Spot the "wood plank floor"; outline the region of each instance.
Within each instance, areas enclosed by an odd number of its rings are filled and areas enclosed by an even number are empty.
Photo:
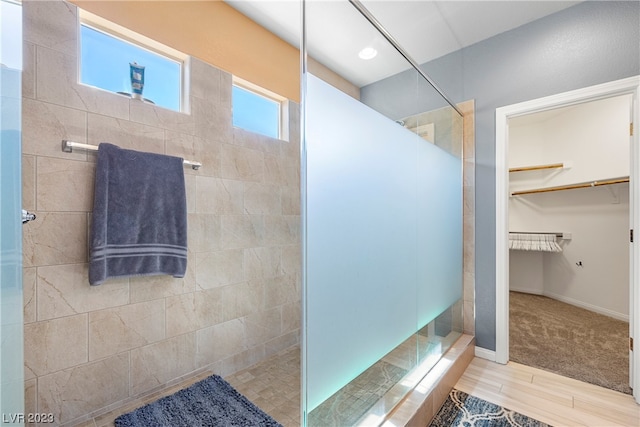
[[[506,366],[475,357],[456,385],[456,389],[510,409],[554,426],[583,426],[604,427],[625,426],[640,427],[640,406],[635,403],[632,396],[537,369],[511,362]]]

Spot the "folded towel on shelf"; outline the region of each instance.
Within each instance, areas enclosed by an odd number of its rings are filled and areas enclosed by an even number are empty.
[[[554,234],[526,233],[509,233],[509,248],[515,250],[535,251],[552,252],[562,252],[562,248],[556,241],[557,236]]]
[[[94,206],[90,239],[89,283],[98,286],[108,278],[167,274],[176,277],[184,277],[187,261],[187,226],[186,197],[183,164],[182,158],[123,149],[109,143],[100,143],[98,151],[96,168]]]

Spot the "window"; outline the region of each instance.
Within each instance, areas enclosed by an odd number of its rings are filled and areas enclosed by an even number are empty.
[[[144,83],[142,96],[145,101],[176,111],[182,111],[183,63],[186,56],[174,50],[81,10],[80,45],[80,83],[110,91],[128,95],[132,92],[130,73],[130,63],[136,63],[144,67]]]
[[[287,139],[287,124],[288,118],[286,112],[287,100],[284,98],[257,86],[234,77],[234,82],[232,90],[233,116],[233,125],[240,128],[253,132],[258,133],[277,139]]]

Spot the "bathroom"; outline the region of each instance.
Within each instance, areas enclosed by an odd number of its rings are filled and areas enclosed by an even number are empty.
[[[237,39],[228,30],[243,25],[223,13],[178,7],[161,12],[141,2],[86,2],[84,7],[202,60],[192,60],[191,75],[204,74],[205,83],[190,86],[192,115],[179,114],[77,84],[77,2],[24,2],[25,14],[22,91],[16,95],[18,128],[27,115],[35,125],[22,127],[23,155],[2,164],[2,188],[7,185],[5,172],[21,160],[24,177],[16,185],[25,195],[14,203],[36,214],[38,218],[18,230],[24,234],[24,323],[22,319],[22,286],[12,304],[3,302],[3,318],[13,309],[21,317],[15,329],[24,330],[26,371],[16,379],[14,390],[27,386],[25,412],[68,405],[65,423],[104,411],[130,398],[132,389],[159,390],[199,369],[197,363],[211,363],[219,373],[239,372],[272,354],[301,345],[304,315],[300,302],[305,272],[300,266],[305,234],[298,181],[304,173],[298,141],[300,109],[299,54],[290,44],[264,45],[274,37],[258,29],[253,42],[226,53],[222,49]],[[445,85],[453,100],[476,99],[465,108],[464,133],[464,207],[463,331],[476,336],[476,354],[487,359],[500,359],[500,294],[496,292],[501,263],[496,253],[501,219],[495,205],[500,172],[495,112],[499,107],[638,75],[638,2],[583,2],[571,7],[430,63],[427,72]],[[65,154],[59,145],[64,138],[93,145],[107,141],[125,146],[129,138],[138,150],[166,152],[204,163],[199,172],[186,168],[191,251],[185,279],[158,278],[106,283],[103,289],[89,287],[86,282],[88,224],[91,218],[94,154],[81,150]],[[291,130],[288,142],[264,138],[229,127],[229,100],[219,90],[233,81],[229,71],[287,98]],[[379,110],[406,96],[402,91],[390,91],[379,98],[373,89],[360,95]],[[107,389],[92,386],[122,377],[121,368],[135,381]],[[2,353],[3,364],[13,357],[23,361],[20,344]],[[379,83],[395,90],[405,78],[398,76]],[[392,117],[409,125],[411,115],[430,107]],[[331,80],[310,58],[308,66],[325,80]],[[148,376],[139,366],[166,367]],[[225,6],[223,2],[193,2],[201,7]],[[224,38],[206,38],[210,31],[220,30]],[[554,49],[539,49],[541,41],[552,42]],[[272,204],[274,190],[280,198],[279,208]],[[332,83],[351,94],[339,78]],[[12,205],[3,195],[2,213]],[[1,395],[22,400],[22,393]],[[258,294],[249,289],[278,290]],[[8,239],[3,220],[2,243]],[[123,330],[111,327],[122,319]],[[429,134],[429,125],[415,130]],[[280,69],[264,66],[273,63],[284,66]],[[9,282],[3,272],[3,292]],[[22,239],[15,240],[21,256]],[[108,292],[108,298],[91,294]],[[221,307],[209,313],[204,307]],[[197,346],[215,341],[217,346]],[[187,357],[174,356],[184,350]]]
[[[301,190],[299,54],[296,50],[220,2],[198,2],[188,9],[173,2],[159,2],[151,15],[145,3],[26,1],[22,3],[24,46],[22,80],[22,207],[38,216],[23,228],[24,357],[25,413],[54,413],[57,424],[76,425],[140,397],[163,390],[204,371],[229,376],[281,352],[302,346],[303,293]],[[92,145],[108,142],[130,149],[176,156],[203,163],[200,169],[185,168],[189,251],[185,277],[154,276],[111,280],[99,286],[87,285],[87,263],[94,190],[95,154],[85,150],[62,151],[62,140]],[[189,83],[185,88],[186,110],[177,112],[78,83],[78,6],[186,52]],[[473,335],[473,128],[472,123],[473,101],[456,106],[466,114],[454,113],[425,85],[433,105],[420,110],[433,113],[401,116],[416,134],[421,123],[435,123],[435,136],[459,161],[464,152],[464,175],[458,182],[460,222],[454,227],[459,236],[451,250],[458,251],[457,283],[448,312],[426,335],[440,329]],[[244,79],[260,85],[272,80],[286,99],[287,138],[270,138],[232,126],[232,74],[207,62],[222,61]],[[229,51],[221,54],[210,47],[217,45],[197,31],[217,25],[221,33],[238,24],[270,47],[266,57],[263,46],[242,47],[241,64]],[[347,93],[355,89],[337,75],[310,61],[314,71]],[[284,64],[274,76],[269,63]],[[422,326],[437,316],[431,313],[429,321],[409,320]],[[201,16],[216,16],[214,23]]]

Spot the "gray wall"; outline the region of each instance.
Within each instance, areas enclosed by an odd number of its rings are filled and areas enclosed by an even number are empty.
[[[606,2],[588,1],[499,35],[426,64],[422,67],[455,103],[475,98],[476,106],[476,337],[478,347],[495,351],[495,108],[640,74],[640,1]],[[361,100],[382,112],[392,97],[404,96],[396,90],[399,77],[395,76],[361,89]],[[386,112],[390,116],[403,117],[420,111]],[[426,100],[419,110],[428,110],[434,101]]]

